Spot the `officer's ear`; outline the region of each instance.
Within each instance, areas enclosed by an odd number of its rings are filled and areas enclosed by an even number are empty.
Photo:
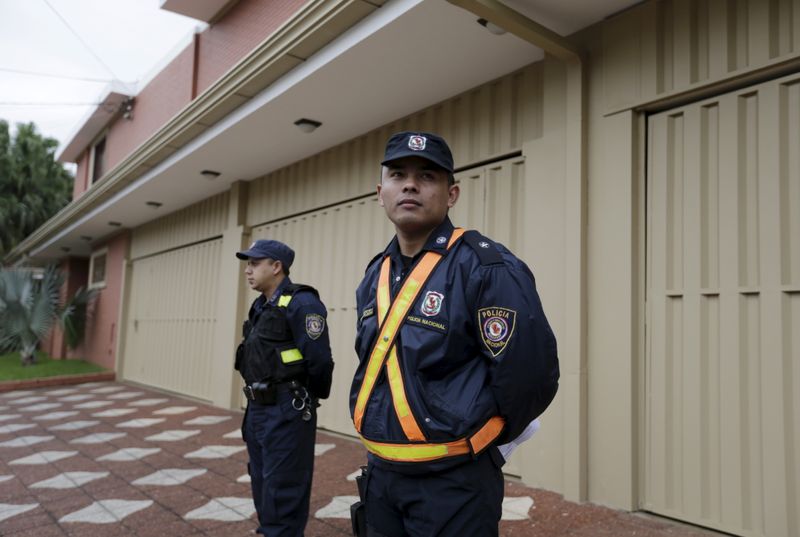
[[[379,204],[382,207],[384,207],[384,203],[382,199],[381,192],[382,186],[380,182],[377,186],[377,193]]]
[[[451,184],[448,188],[449,192],[448,193],[448,207],[451,208],[455,205],[460,194],[460,188],[458,184]]]

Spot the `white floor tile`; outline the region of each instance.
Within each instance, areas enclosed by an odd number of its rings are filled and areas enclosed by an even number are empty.
[[[75,421],[67,422],[65,423],[49,427],[49,430],[66,431],[78,430],[91,427],[101,423],[96,420],[77,420]]]
[[[183,440],[189,437],[194,436],[201,432],[198,430],[166,430],[157,434],[145,437],[145,440],[152,441],[165,441],[170,442]]]
[[[0,394],[1,398],[8,399],[28,396],[33,394],[36,392],[29,390],[17,390],[19,391],[14,391],[3,393],[5,394]]]
[[[8,421],[14,419],[21,417],[21,414],[3,414],[1,415],[0,416],[0,422]]]
[[[169,401],[165,398],[146,398],[148,399],[143,399],[129,403],[128,406],[143,407],[149,406],[153,406]]]
[[[8,404],[15,405],[28,405],[39,402],[47,400],[47,397],[43,396],[29,396],[21,398],[10,400]]]
[[[110,401],[89,401],[84,403],[74,405],[73,408],[80,409],[90,409],[99,408],[115,404]]]
[[[154,454],[160,452],[161,448],[123,448],[116,451],[97,458],[98,461],[115,461],[120,462],[138,460]]]
[[[12,475],[0,475],[0,483],[11,480],[12,479],[16,476]]]
[[[5,434],[32,428],[37,426],[34,424],[9,424],[0,426],[0,434]]]
[[[527,520],[529,517],[528,513],[534,502],[532,498],[525,496],[523,497],[505,497],[502,506],[502,520]]]
[[[242,435],[241,428],[238,428],[224,435],[223,434],[223,438],[229,438],[242,439]]]
[[[49,441],[55,438],[54,436],[46,435],[32,435],[30,436],[21,436],[8,441],[0,442],[0,447],[18,447],[31,446]]]
[[[69,514],[59,519],[59,523],[78,522],[101,524],[114,523],[122,520],[132,514],[148,507],[153,504],[152,500],[133,501],[117,499],[103,500],[97,501],[83,509]]]
[[[143,392],[120,392],[122,393],[117,393],[108,396],[109,399],[120,400],[131,399],[143,394]]]
[[[91,414],[94,417],[117,417],[127,415],[136,412],[136,409],[126,408],[115,408]]]
[[[206,446],[183,456],[186,458],[193,458],[210,459],[225,458],[237,453],[246,449],[245,446],[235,446],[214,445],[210,446]]]
[[[73,388],[63,388],[59,389],[52,390],[45,392],[47,395],[54,396],[61,396],[70,394],[78,392],[77,391],[77,390]]]
[[[0,503],[0,521],[2,521],[12,517],[26,512],[36,508],[39,504],[38,503],[28,504],[10,504]]]
[[[33,417],[34,420],[43,421],[53,421],[77,415],[80,412],[76,411],[60,411],[44,414],[39,416]]]
[[[359,500],[359,496],[334,496],[330,503],[316,511],[315,518],[341,518],[350,519],[350,506],[354,503]]]
[[[253,501],[251,498],[223,497],[213,499],[203,506],[190,512],[185,515],[184,519],[220,520],[218,521],[239,521],[249,519],[255,512]]]
[[[87,394],[77,394],[73,395],[70,395],[58,398],[60,401],[67,402],[73,402],[82,401],[93,398],[95,395]]]
[[[18,408],[18,410],[25,412],[37,412],[51,409],[61,407],[63,403],[40,403],[32,405]]]
[[[164,422],[166,420],[163,418],[138,418],[123,422],[116,425],[117,427],[128,428],[142,428],[149,427],[156,424]]]
[[[123,432],[116,432],[112,433],[95,433],[74,439],[69,442],[72,444],[94,444],[103,443],[127,436],[127,433]]]
[[[317,443],[314,448],[314,452],[315,456],[319,456],[334,448],[335,448],[335,444],[325,443]]]
[[[103,394],[118,392],[127,389],[123,386],[105,386],[90,390],[92,393]]]
[[[77,488],[92,481],[106,477],[111,474],[108,472],[94,472],[76,471],[62,473],[48,479],[40,481],[29,486],[33,488],[68,489]]]
[[[235,480],[239,483],[251,483],[251,478],[249,474],[245,474],[241,476]]]
[[[201,416],[184,422],[184,425],[211,425],[220,423],[231,419],[231,416]]]
[[[198,407],[194,406],[172,406],[168,407],[154,411],[153,414],[162,415],[176,415],[186,413],[194,410]]]
[[[77,451],[42,451],[44,452],[35,453],[31,455],[10,461],[8,464],[13,465],[40,465],[71,457],[77,454]]]
[[[360,468],[359,469],[350,474],[346,477],[346,480],[349,481],[355,482],[357,476],[361,475],[362,471]]]
[[[163,469],[138,479],[132,482],[133,485],[147,485],[170,486],[183,484],[195,477],[205,474],[208,469]]]

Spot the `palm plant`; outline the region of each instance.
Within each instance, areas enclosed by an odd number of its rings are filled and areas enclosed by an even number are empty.
[[[93,300],[95,292],[81,289],[65,304],[61,305],[60,292],[64,279],[60,271],[54,267],[49,267],[42,273],[36,273],[30,269],[9,269],[0,271],[0,349],[7,351],[19,351],[23,365],[35,364],[35,351],[40,342],[56,322],[60,322],[64,329],[68,344],[72,349],[81,342],[86,322],[87,305]]]

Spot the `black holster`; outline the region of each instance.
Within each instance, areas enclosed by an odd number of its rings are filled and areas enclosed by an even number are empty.
[[[367,466],[361,466],[361,474],[356,477],[356,482],[360,500],[351,505],[350,510],[353,535],[357,537],[367,537],[366,511],[367,475]]]

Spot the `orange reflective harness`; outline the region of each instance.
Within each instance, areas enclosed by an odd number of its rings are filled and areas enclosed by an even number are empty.
[[[377,293],[377,311],[379,327],[378,337],[371,351],[354,409],[354,425],[360,436],[366,407],[381,370],[385,366],[394,409],[408,442],[402,444],[371,441],[361,436],[362,441],[368,450],[381,458],[394,461],[417,462],[429,461],[447,457],[480,452],[491,444],[503,430],[504,420],[498,416],[491,418],[474,435],[454,441],[443,443],[429,443],[409,406],[395,344],[398,333],[411,307],[443,256],[437,252],[429,251],[423,256],[409,275],[394,300],[390,302],[390,273],[391,261],[388,255],[383,261],[380,272]],[[464,232],[463,228],[455,228],[446,248],[451,248]]]

